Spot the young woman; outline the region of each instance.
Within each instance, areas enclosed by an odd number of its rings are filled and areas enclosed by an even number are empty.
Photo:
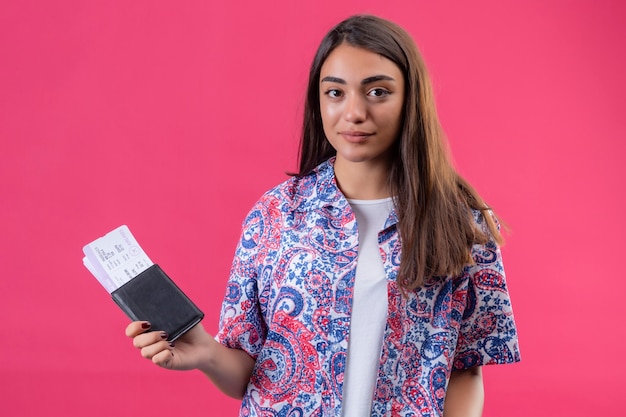
[[[483,401],[482,365],[519,361],[517,338],[498,245],[501,239],[494,216],[474,189],[456,173],[447,156],[444,138],[437,117],[432,90],[422,59],[410,36],[394,23],[371,16],[354,16],[340,23],[325,36],[315,56],[310,73],[302,137],[300,172],[266,193],[251,210],[244,223],[224,299],[219,332],[214,339],[198,324],[172,346],[145,322],[131,323],[126,332],[143,356],[168,369],[200,369],[226,394],[242,399],[241,416],[481,416]]]

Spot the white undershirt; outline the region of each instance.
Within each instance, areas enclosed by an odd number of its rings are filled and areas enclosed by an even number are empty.
[[[376,200],[348,200],[356,217],[359,237],[359,248],[356,272],[347,356],[346,368],[344,376],[342,414],[343,417],[370,416],[373,394],[377,379],[383,337],[386,323],[388,302],[387,283],[378,244],[378,234],[383,228],[393,206],[391,198]]]

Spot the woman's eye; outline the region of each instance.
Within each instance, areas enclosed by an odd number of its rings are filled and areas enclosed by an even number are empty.
[[[327,95],[332,98],[336,98],[341,97],[342,93],[340,90],[336,89],[330,89],[326,91],[326,95]]]
[[[382,88],[374,88],[368,92],[368,95],[375,97],[383,97],[388,95],[391,93],[387,90]]]

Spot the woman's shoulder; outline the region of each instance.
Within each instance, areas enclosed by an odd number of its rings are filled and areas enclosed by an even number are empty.
[[[498,217],[492,209],[488,207],[481,209],[477,209],[473,208],[471,209],[474,222],[478,229],[486,233],[490,233],[490,223],[494,225],[498,231],[500,228],[500,221]]]
[[[486,221],[487,223],[486,217],[487,215],[493,218],[493,214],[491,210],[487,208],[481,209],[471,208],[472,216],[474,221],[476,225],[477,226],[482,229],[486,226]]]
[[[331,204],[336,202],[341,199],[341,194],[337,186],[334,177],[334,170],[328,160],[321,164],[308,174],[299,176],[293,176],[265,192],[258,201],[257,204],[266,207],[270,205],[279,209],[284,212],[303,211],[309,211],[317,208],[321,205]]]

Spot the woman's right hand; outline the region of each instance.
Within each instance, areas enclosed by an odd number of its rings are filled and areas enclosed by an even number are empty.
[[[150,331],[150,326],[147,322],[137,321],[130,324],[126,329],[126,336],[133,338],[133,345],[140,350],[142,356],[150,360],[157,365],[167,369],[180,370],[198,369],[208,376],[218,388],[231,397],[241,399],[244,394],[255,364],[255,360],[243,350],[227,347],[221,344],[205,331],[201,323],[197,324],[172,344],[167,341],[167,335],[160,331]]]
[[[140,350],[142,356],[150,360],[157,365],[166,369],[181,370],[186,370],[195,369],[201,367],[203,359],[207,357],[210,345],[213,340],[200,323],[195,326],[184,334],[174,342],[167,342],[167,333],[160,331],[150,331],[150,323],[143,321],[137,321],[129,324],[126,329],[126,336],[133,338],[133,345]]]

